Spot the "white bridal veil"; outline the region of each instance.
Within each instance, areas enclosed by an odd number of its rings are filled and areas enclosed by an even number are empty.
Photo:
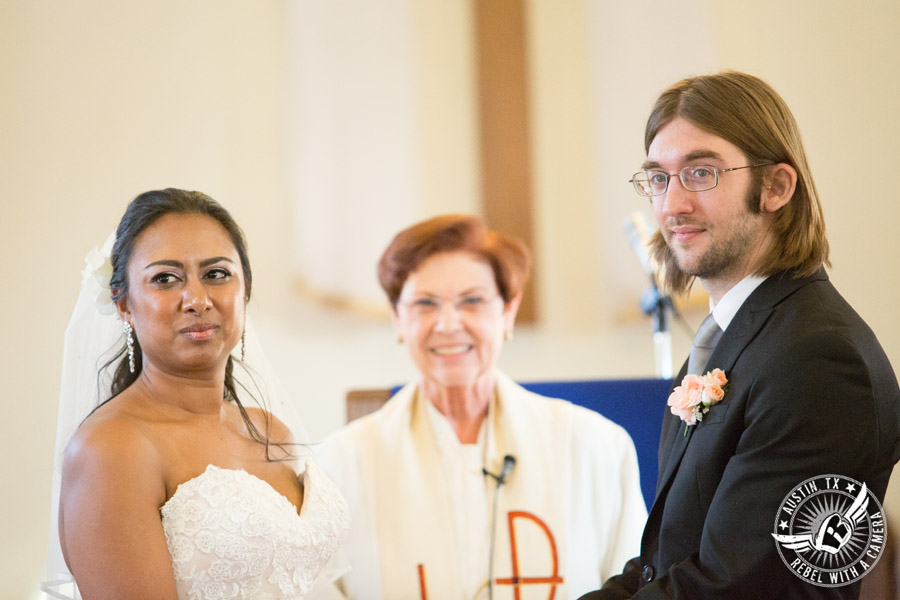
[[[115,236],[113,232],[100,249],[92,249],[86,258],[80,293],[65,335],[56,442],[47,568],[48,580],[40,585],[47,598],[70,600],[80,598],[62,555],[59,539],[58,520],[62,459],[65,447],[79,425],[101,401],[107,398],[115,365],[100,370],[125,343],[123,329],[110,296],[109,282],[112,272],[110,256]],[[249,315],[246,321],[245,346],[246,366],[239,360],[235,360],[234,377],[240,396],[244,387],[292,430],[296,442],[307,443],[308,439],[298,415],[263,352]],[[346,569],[333,561],[321,578],[332,580]],[[310,452],[304,446],[298,446],[301,473]]]

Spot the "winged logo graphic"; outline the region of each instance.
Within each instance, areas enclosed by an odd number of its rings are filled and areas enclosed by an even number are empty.
[[[797,535],[781,535],[773,533],[773,537],[785,548],[801,553],[813,550],[825,552],[833,555],[838,554],[851,538],[858,523],[865,518],[868,504],[867,487],[863,484],[858,495],[853,502],[843,514],[834,512],[826,516],[821,522],[816,531]]]

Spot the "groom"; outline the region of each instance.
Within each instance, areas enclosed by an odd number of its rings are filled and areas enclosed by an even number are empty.
[[[709,293],[712,312],[699,330],[690,359],[676,379],[720,369],[726,382],[719,403],[709,381],[689,377],[684,384],[710,392],[701,405],[677,388],[670,400],[676,410],[665,418],[660,441],[658,491],[643,534],[640,555],[587,599],[858,598],[860,581],[884,545],[870,543],[883,533],[883,517],[874,499],[883,500],[893,465],[900,459],[900,392],[893,370],[874,334],[832,286],[823,267],[829,263],[823,216],[796,123],[781,97],[769,85],[746,73],[728,72],[683,80],[660,94],[644,131],[647,160],[632,180],[639,195],[648,197],[661,229],[651,244],[671,292],[685,292],[696,276]]]

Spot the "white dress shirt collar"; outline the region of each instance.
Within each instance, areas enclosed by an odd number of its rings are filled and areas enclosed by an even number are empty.
[[[749,296],[768,277],[762,277],[753,275],[749,275],[733,286],[722,298],[718,303],[714,303],[710,298],[710,309],[716,322],[724,332],[737,312]]]

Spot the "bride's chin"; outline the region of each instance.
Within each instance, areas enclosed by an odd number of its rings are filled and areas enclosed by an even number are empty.
[[[166,360],[145,359],[145,364],[150,372],[163,372],[178,376],[182,375],[196,378],[198,374],[209,373],[210,377],[217,376],[225,371],[230,354],[212,353],[194,353],[177,355]]]

